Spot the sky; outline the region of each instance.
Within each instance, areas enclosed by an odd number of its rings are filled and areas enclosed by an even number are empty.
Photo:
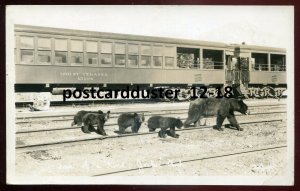
[[[243,42],[247,44],[269,46],[284,48],[288,49],[293,47],[294,8],[291,6],[49,6],[7,6],[7,26],[13,26],[13,24],[21,24],[85,30],[104,32],[108,32],[154,36],[189,39],[213,41],[239,44]]]

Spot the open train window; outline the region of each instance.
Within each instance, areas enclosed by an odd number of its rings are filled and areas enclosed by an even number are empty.
[[[112,66],[112,43],[110,42],[101,42],[101,66],[106,66],[104,67]]]
[[[200,49],[195,48],[191,48],[177,47],[177,66],[180,68],[200,68],[200,58],[199,60]]]
[[[286,71],[286,57],[285,55],[275,54],[271,54],[271,71]]]
[[[157,68],[161,68],[162,67],[163,59],[163,48],[164,47],[160,46],[155,45],[154,47],[153,45],[153,67]]]
[[[120,67],[125,67],[126,61],[126,44],[122,43],[115,43],[115,66]]]
[[[64,64],[64,66],[67,62],[67,52],[57,51],[55,53],[55,63],[58,64]]]
[[[138,44],[128,44],[128,66],[131,67],[138,67],[138,62],[139,46]]]
[[[40,51],[39,49],[38,54],[38,63],[41,64],[51,64],[51,51],[44,51],[46,50]]]
[[[92,66],[92,65],[97,66],[98,64],[98,42],[91,41],[87,41],[86,44],[86,61],[87,65]]]
[[[38,63],[41,64],[51,64],[51,39],[49,38],[38,38]]]
[[[150,67],[151,65],[151,58],[152,50],[150,45],[142,45],[141,48],[141,59],[140,66],[143,67]]]
[[[223,69],[224,67],[224,59],[223,54],[224,56],[224,52],[223,50],[219,50],[203,49],[203,69]]]
[[[174,68],[175,64],[175,47],[171,46],[166,46],[164,47],[165,63],[165,67],[168,68]]]
[[[21,56],[20,60],[21,64],[34,64],[34,37],[21,36],[20,39],[20,56]]]
[[[67,39],[55,39],[55,64],[66,65],[67,63]]]
[[[258,71],[266,71],[270,70],[268,68],[268,54],[266,53],[252,53],[251,56],[254,60],[254,66],[252,66],[252,69]]]
[[[33,63],[34,59],[34,54],[33,50],[22,50],[21,48],[21,64],[33,64],[34,62]]]

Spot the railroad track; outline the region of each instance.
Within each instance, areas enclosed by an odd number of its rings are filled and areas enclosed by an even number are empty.
[[[188,163],[200,161],[209,160],[214,159],[227,157],[231,156],[235,156],[249,154],[267,151],[274,150],[283,149],[287,148],[287,145],[275,145],[273,146],[263,147],[252,149],[247,149],[240,151],[232,152],[228,152],[216,155],[212,155],[204,157],[197,158],[193,158],[185,159],[178,161],[172,161],[171,165],[170,162],[166,163],[157,164],[153,165],[148,165],[140,167],[124,169],[120,170],[113,171],[97,174],[91,175],[94,177],[100,176],[115,175],[119,175],[123,173],[125,173],[137,171],[154,168],[167,166],[172,165],[176,165],[184,163]]]
[[[60,101],[50,101],[50,105],[52,106],[56,106],[75,105],[87,105],[92,103],[97,104],[119,104],[138,103],[147,103],[172,102],[189,102],[189,100],[183,101],[177,101],[165,99],[138,99],[134,98],[136,99],[119,99],[95,100],[70,100],[66,102]],[[33,102],[27,101],[18,101],[20,102],[15,102],[15,106],[20,108],[25,107],[27,107],[28,104],[33,104]]]
[[[70,126],[67,127],[51,128],[44,129],[46,128],[35,129],[31,130],[17,130],[16,133],[17,134],[33,133],[40,132],[54,131],[69,130],[74,129],[78,129],[81,127],[75,126],[72,127]],[[263,112],[251,113],[247,115],[260,115],[273,114],[277,114],[286,113],[286,110],[279,110],[281,111]],[[145,114],[145,117],[147,117],[155,115],[162,115],[162,116],[166,115],[177,114],[177,115],[182,114],[186,114],[186,112],[171,112],[167,113],[149,113]],[[105,124],[105,127],[110,126],[117,126],[117,124],[116,122],[110,123],[109,122]],[[60,120],[63,121],[69,121],[74,119],[66,119],[64,120]],[[182,117],[179,119],[183,120],[186,120],[186,117]],[[243,116],[243,115],[239,113],[235,115],[238,116]],[[110,118],[117,118],[117,116],[116,116]],[[213,117],[207,117],[210,118],[215,118]]]
[[[93,103],[98,104],[96,103],[107,104],[126,104],[134,102],[135,103],[154,103],[158,102],[157,100],[145,99],[109,99],[107,100],[78,100],[80,101],[73,100],[65,102],[61,101],[50,101],[50,105],[53,106],[57,106],[74,105],[87,105]],[[22,101],[20,102],[15,102],[15,106],[20,108],[25,107],[27,107],[28,104],[33,104],[33,102],[31,101],[26,102]],[[164,101],[167,102],[167,100]],[[160,101],[162,101],[161,99]]]
[[[66,114],[54,115],[34,116],[30,116],[16,117],[16,124],[20,124],[45,121],[41,119],[44,119],[48,121],[64,121],[73,120],[75,113],[71,114]],[[175,114],[187,113],[188,109],[189,108],[181,108],[153,109],[141,109],[137,108],[133,111],[136,112],[141,113],[145,113],[145,115],[150,115],[148,114],[154,115],[158,115],[159,113],[157,112],[170,112],[171,109],[176,110],[171,112]],[[250,106],[248,107],[250,111],[254,108],[263,107],[272,107],[267,109],[276,108],[286,108],[286,104],[277,104],[275,105],[260,105]],[[111,118],[116,118],[121,114],[127,112],[134,112],[124,108],[123,111],[111,111]]]
[[[58,146],[60,147],[63,146],[69,145],[85,142],[101,140],[108,139],[117,139],[130,136],[140,136],[152,134],[157,134],[157,132],[146,132],[144,133],[127,134],[119,135],[105,136],[101,136],[95,135],[95,137],[86,138],[80,138],[69,140],[57,141],[42,143],[38,144],[20,145],[16,145],[16,148],[15,146],[17,152],[25,152],[39,150],[47,150],[52,149]],[[283,120],[281,119],[264,119],[266,120],[254,121],[246,121],[240,122],[241,125],[245,124],[264,123],[269,122],[267,123],[274,122],[279,122]],[[178,131],[196,131],[209,128],[211,128],[214,126],[201,126],[199,127],[194,127],[181,129],[175,130]]]

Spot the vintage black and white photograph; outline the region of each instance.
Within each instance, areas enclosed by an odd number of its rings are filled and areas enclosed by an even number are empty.
[[[294,6],[94,6],[6,6],[6,36],[7,170],[7,184],[112,184],[209,185],[294,185]]]

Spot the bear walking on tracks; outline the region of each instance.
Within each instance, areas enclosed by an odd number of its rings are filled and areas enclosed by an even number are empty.
[[[153,116],[149,118],[148,123],[148,127],[150,132],[157,130],[156,129],[156,128],[160,128],[161,129],[158,134],[160,138],[165,138],[167,133],[170,137],[178,138],[179,136],[179,135],[175,133],[175,127],[179,128],[180,129],[183,125],[182,121],[179,119],[178,119],[171,117]],[[169,129],[170,127],[170,130],[166,130]]]
[[[97,133],[103,135],[107,135],[104,129],[104,125],[105,123],[109,118],[110,111],[108,111],[108,112],[104,114],[92,113],[87,113],[83,116],[82,121],[83,119],[84,126],[81,128],[84,133],[89,133],[92,131],[94,131],[94,127],[93,126],[97,124]]]
[[[145,120],[144,115],[144,113],[140,114],[134,113],[122,113],[118,118],[119,132],[120,134],[124,134],[125,133],[125,129],[131,126],[132,133],[136,133],[138,132],[141,125],[144,121]]]
[[[85,114],[90,113],[102,114],[104,113],[100,110],[96,111],[88,111],[82,110],[78,112],[77,112],[75,116],[74,115],[74,119],[71,125],[72,126],[76,125],[81,126],[83,121],[82,119]]]
[[[223,130],[221,127],[224,120],[225,120],[226,117],[230,123],[231,126],[235,127],[240,131],[244,130],[239,126],[239,125],[235,117],[234,112],[235,111],[237,111],[243,114],[247,115],[247,111],[248,107],[243,101],[238,99],[232,98],[229,99],[225,98],[220,99],[216,98],[207,98],[203,99],[199,99],[194,101],[190,103],[187,120],[184,122],[184,126],[187,127],[191,124],[194,123],[196,126],[196,123],[200,120],[205,117],[213,116],[217,116],[217,123],[215,128],[219,130]]]

